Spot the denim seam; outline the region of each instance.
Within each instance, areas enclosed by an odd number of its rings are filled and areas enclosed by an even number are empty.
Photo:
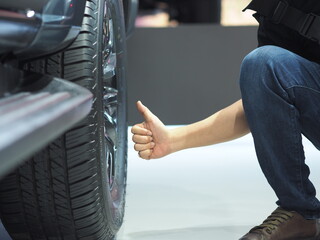
[[[307,211],[301,211],[300,213],[306,218],[312,219],[319,218],[320,218],[320,211],[318,210],[317,212]],[[304,156],[298,156],[300,157],[300,161],[299,165],[300,167],[299,171],[300,171],[299,175],[300,175],[301,186],[301,190],[304,195],[305,195],[305,188],[302,183],[302,168],[301,168],[304,163],[305,159]],[[294,85],[286,89],[289,91],[289,90],[293,90],[296,88],[301,88],[309,90],[314,92],[320,94],[320,91],[319,91],[307,86],[298,85]],[[314,208],[317,208],[319,205],[319,201],[317,198],[313,198],[311,203]],[[290,106],[292,107],[292,113],[295,114],[295,108],[294,106]],[[293,118],[291,118],[292,125],[296,127]],[[297,148],[297,145],[295,145],[295,147],[296,155],[298,151],[299,152]],[[293,99],[295,98],[294,93],[294,91],[292,91],[292,95]],[[301,137],[296,135],[295,137]]]
[[[288,90],[295,88],[302,88],[307,89],[320,94],[320,91],[317,90],[307,86],[297,85],[295,85],[291,86],[285,89]]]
[[[292,132],[295,133],[294,137],[294,141],[295,143],[293,147],[294,152],[298,159],[299,168],[297,169],[297,173],[299,177],[300,181],[299,182],[299,189],[305,196],[305,189],[303,185],[302,172],[302,167],[304,159],[304,156],[301,156],[298,146],[299,138],[301,137],[299,133],[300,132],[297,126],[296,121],[296,112],[295,107],[291,105],[290,108],[290,115],[291,115],[290,119],[291,125],[294,131]]]

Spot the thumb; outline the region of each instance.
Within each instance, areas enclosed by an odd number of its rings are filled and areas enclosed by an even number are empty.
[[[138,101],[137,104],[137,108],[138,110],[144,118],[146,122],[151,121],[152,121],[153,116],[154,116],[152,112],[145,106],[143,105],[141,101]]]

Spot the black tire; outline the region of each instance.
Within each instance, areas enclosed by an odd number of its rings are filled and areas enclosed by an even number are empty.
[[[113,239],[122,224],[125,205],[127,157],[127,127],[126,108],[125,63],[125,31],[122,0],[87,0],[82,30],[75,42],[66,50],[53,56],[27,64],[30,70],[42,72],[75,82],[91,90],[94,95],[93,107],[88,117],[26,162],[13,173],[7,176],[0,184],[0,211],[2,222],[13,240],[43,239],[84,240]]]

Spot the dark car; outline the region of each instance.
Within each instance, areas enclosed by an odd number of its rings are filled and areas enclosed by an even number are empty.
[[[123,221],[126,189],[127,163],[127,132],[125,72],[126,60],[126,40],[132,31],[137,10],[137,0],[0,0],[0,166],[0,212],[1,220],[12,239],[26,240],[31,239],[98,240],[114,239]]]

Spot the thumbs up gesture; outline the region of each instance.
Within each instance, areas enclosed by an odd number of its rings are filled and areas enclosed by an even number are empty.
[[[135,143],[134,148],[139,154],[142,159],[150,160],[151,159],[160,158],[170,153],[170,137],[169,132],[165,126],[158,117],[153,114],[150,110],[139,101],[137,103],[137,108],[140,113],[144,118],[144,122],[134,125],[131,130],[133,134],[132,140]]]

